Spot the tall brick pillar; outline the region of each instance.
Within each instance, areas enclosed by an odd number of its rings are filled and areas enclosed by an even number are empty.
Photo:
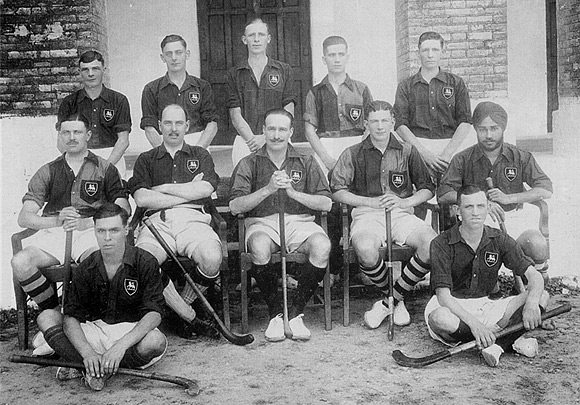
[[[77,64],[78,56],[87,49],[97,49],[107,58],[107,40],[105,0],[53,0],[49,2],[40,0],[12,0],[3,2],[1,16],[2,34],[0,60],[0,111],[3,116],[38,116],[55,114],[61,100],[79,87]]]

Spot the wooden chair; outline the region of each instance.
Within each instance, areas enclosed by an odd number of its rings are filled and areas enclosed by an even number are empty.
[[[350,322],[350,275],[349,271],[351,263],[358,263],[356,253],[350,243],[350,212],[352,208],[345,204],[341,204],[342,230],[342,236],[343,258],[344,263],[343,270],[343,326],[349,326]],[[393,243],[392,248],[392,255],[391,262],[401,262],[403,265],[411,259],[414,253],[414,249],[406,245],[400,246]],[[437,204],[425,203],[421,205],[424,209],[432,211],[431,225],[437,234],[439,231],[439,217],[438,219],[439,208]],[[380,247],[379,252],[384,261],[388,252],[386,247]]]
[[[63,306],[67,296],[72,272],[78,265],[71,260],[72,244],[72,231],[68,231],[66,234],[65,255],[62,264],[52,266],[41,269],[41,273],[50,281],[52,282],[55,293],[57,292],[56,283],[59,282],[63,284],[63,289],[61,303]],[[24,350],[28,349],[28,339],[29,335],[28,320],[28,302],[30,299],[21,287],[19,281],[13,277],[17,314],[18,334],[18,344],[20,349]],[[34,229],[25,229],[12,235],[11,239],[13,255],[15,255],[22,250],[22,240],[35,234],[38,231]]]
[[[251,255],[247,252],[245,240],[245,216],[242,214],[238,216],[238,237],[240,261],[241,291],[241,333],[247,333],[249,328],[248,305],[248,273],[252,267]],[[325,330],[332,330],[331,307],[330,274],[330,268],[328,264],[326,270],[323,281],[323,295],[325,322]],[[293,252],[286,255],[286,263],[304,263],[308,260],[306,254]],[[320,225],[327,233],[327,212],[321,212],[320,217]],[[271,263],[281,263],[281,254],[277,252],[272,254],[271,259]]]

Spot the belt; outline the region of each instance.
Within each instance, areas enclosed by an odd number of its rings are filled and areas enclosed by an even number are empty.
[[[183,208],[192,209],[204,214],[206,214],[206,212],[204,206],[202,205],[198,206],[189,205],[185,206],[179,206],[165,209],[149,210],[145,212],[145,216],[151,216],[159,211],[161,220],[164,222],[166,221],[166,211],[175,208]]]

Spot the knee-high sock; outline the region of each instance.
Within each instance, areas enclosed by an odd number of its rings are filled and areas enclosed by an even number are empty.
[[[270,320],[271,319],[282,312],[282,305],[280,297],[278,293],[278,274],[276,267],[270,264],[264,265],[257,265],[253,264],[253,276],[262,294],[262,296],[268,307]]]
[[[423,262],[415,254],[403,270],[399,279],[395,282],[394,293],[393,293],[395,301],[403,301],[406,294],[413,289],[416,284],[426,276],[430,272],[431,266]]]
[[[377,264],[371,268],[367,268],[359,265],[361,271],[368,276],[371,281],[376,285],[385,296],[389,295],[388,277],[388,273],[386,263],[380,257]]]
[[[310,299],[318,286],[318,284],[324,277],[326,270],[326,268],[317,267],[310,263],[309,263],[303,268],[298,280],[298,286],[293,298],[292,306],[289,318],[292,318],[302,313],[307,303]]]
[[[155,357],[154,355],[146,356],[141,355],[137,350],[136,345],[129,348],[125,353],[121,361],[120,366],[127,368],[136,368],[145,365],[151,361]]]
[[[54,349],[57,354],[59,354],[62,359],[69,361],[77,362],[83,364],[83,358],[72,344],[64,332],[62,325],[57,325],[50,328],[44,332],[44,337],[49,346]]]
[[[196,316],[195,312],[191,306],[187,304],[177,291],[171,279],[168,284],[163,291],[163,295],[168,306],[174,311],[178,314],[178,316],[188,322],[191,322]]]
[[[58,304],[58,299],[55,293],[52,283],[39,271],[38,271],[27,279],[20,282],[22,288],[38,305],[41,310],[57,308]]]

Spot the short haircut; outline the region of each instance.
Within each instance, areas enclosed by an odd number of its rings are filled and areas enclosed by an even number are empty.
[[[419,36],[418,47],[419,49],[421,45],[424,41],[431,40],[438,40],[440,43],[442,49],[444,46],[444,40],[442,36],[438,33],[433,31],[428,31],[423,33]]]
[[[393,117],[393,106],[389,103],[385,101],[381,100],[374,100],[366,106],[364,111],[365,117],[366,118],[368,118],[369,114],[373,112],[380,111],[389,111]]]
[[[328,47],[330,46],[343,44],[348,50],[348,45],[346,40],[343,37],[339,36],[329,36],[324,40],[322,45],[323,47],[323,54],[326,54]]]
[[[62,123],[64,122],[73,121],[79,121],[83,123],[87,131],[90,130],[90,126],[89,121],[86,117],[78,112],[76,112],[66,117],[62,120],[58,122],[57,121],[56,127],[57,131],[60,131]]]
[[[460,205],[461,200],[462,196],[467,195],[472,195],[483,191],[479,186],[471,184],[465,184],[458,189],[457,194],[456,205]]]
[[[103,66],[105,65],[105,61],[103,55],[99,52],[95,50],[90,50],[81,54],[79,58],[79,65],[80,67],[80,63],[89,63],[95,61],[95,60],[100,62]]]
[[[274,108],[276,109],[271,109],[266,112],[264,118],[264,125],[267,118],[271,115],[283,115],[289,118],[290,120],[290,128],[292,128],[294,119],[293,115],[289,112],[283,108]]]
[[[182,46],[187,49],[187,44],[185,40],[179,35],[175,34],[171,34],[164,37],[164,38],[161,43],[161,48],[162,52],[164,48],[168,43],[177,42],[181,42]]]
[[[187,111],[181,105],[177,104],[170,104],[166,106],[165,106],[161,112],[161,114],[159,118],[160,122],[162,119],[163,113],[166,109],[171,107],[174,108],[176,108],[175,107],[180,109],[184,112],[186,121],[189,121],[189,117]]]
[[[121,217],[122,223],[125,227],[128,222],[129,215],[125,209],[114,203],[110,202],[106,202],[97,209],[93,216],[93,220],[95,223],[99,219],[114,217],[118,215]]]
[[[265,25],[267,30],[267,34],[270,34],[268,24],[261,19],[262,18],[257,17],[250,20],[244,27],[244,35],[247,28],[249,26],[256,23],[260,23]]]

